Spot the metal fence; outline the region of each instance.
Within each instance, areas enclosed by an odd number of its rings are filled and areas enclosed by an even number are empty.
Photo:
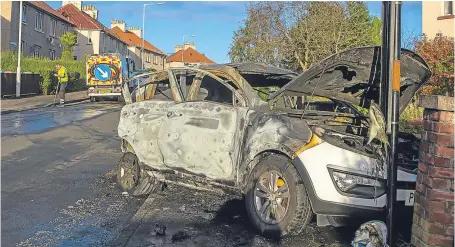
[[[21,95],[26,95],[41,94],[41,86],[40,88],[41,79],[40,75],[27,72],[21,74]],[[1,71],[1,97],[15,96],[16,92],[16,72],[7,72]]]

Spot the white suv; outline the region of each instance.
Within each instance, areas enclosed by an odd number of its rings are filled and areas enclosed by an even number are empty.
[[[386,166],[384,162],[386,139],[382,114],[375,102],[379,102],[380,47],[361,47],[335,54],[299,75],[289,71],[256,64],[202,65],[196,68],[174,68],[139,76],[147,78],[129,95],[123,95],[127,104],[122,108],[118,131],[122,144],[123,156],[119,163],[118,181],[123,189],[134,195],[148,194],[158,188],[161,183],[172,183],[195,188],[243,193],[248,214],[254,226],[265,236],[299,234],[314,215],[352,217],[384,212],[386,204]],[[418,89],[430,76],[429,68],[420,56],[403,49],[401,59],[401,84],[400,113],[404,109]],[[402,134],[399,163],[397,200],[411,204],[412,193],[415,187],[418,150],[409,148],[418,145],[418,140]],[[263,95],[279,87],[267,100]]]

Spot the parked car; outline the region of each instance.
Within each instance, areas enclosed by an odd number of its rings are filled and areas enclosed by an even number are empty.
[[[118,182],[123,189],[134,195],[148,194],[159,188],[161,183],[172,183],[190,187],[241,193],[245,195],[246,208],[253,226],[265,236],[299,234],[310,221],[314,214],[334,220],[334,216],[353,217],[384,212],[386,204],[386,178],[385,148],[388,144],[385,137],[384,118],[379,106],[380,58],[380,47],[362,47],[344,51],[329,57],[300,75],[284,70],[257,64],[200,65],[196,68],[175,68],[142,75],[148,79],[124,99],[128,102],[122,109],[118,129],[123,155],[118,166]],[[430,76],[430,70],[424,60],[415,53],[403,49],[401,57],[401,87],[400,112],[402,112],[415,93]],[[412,206],[412,194],[415,188],[418,150],[409,150],[401,153],[399,158],[397,202]],[[402,134],[399,141],[406,146],[419,141]],[[266,101],[260,96],[264,88],[281,88],[270,94]]]

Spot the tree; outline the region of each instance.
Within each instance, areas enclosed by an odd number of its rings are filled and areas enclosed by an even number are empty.
[[[450,96],[454,96],[454,38],[445,36],[440,33],[433,39],[429,39],[424,35],[422,40],[415,41],[415,50],[427,63],[432,71],[432,75],[427,84],[422,91],[425,94],[434,94]]]
[[[67,32],[60,36],[60,39],[63,47],[62,56],[61,55],[62,60],[73,60],[74,55],[73,48],[77,42],[77,35],[71,32]]]
[[[369,16],[367,6],[361,2],[349,2],[345,4],[340,2],[306,2],[296,1],[294,2],[254,2],[247,6],[247,17],[242,27],[234,33],[233,39],[229,53],[232,62],[258,62],[300,71],[308,69],[311,65],[328,56],[350,47],[376,44],[375,37],[380,35],[380,20],[375,20]],[[375,28],[373,24],[379,25],[379,29]]]
[[[381,46],[382,44],[382,22],[379,18],[375,16],[372,21],[372,40],[374,45]]]

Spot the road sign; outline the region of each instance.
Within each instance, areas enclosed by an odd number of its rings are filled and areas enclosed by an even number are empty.
[[[106,64],[100,64],[95,67],[95,69],[94,74],[96,79],[100,81],[105,81],[110,79],[112,75],[110,66]]]

